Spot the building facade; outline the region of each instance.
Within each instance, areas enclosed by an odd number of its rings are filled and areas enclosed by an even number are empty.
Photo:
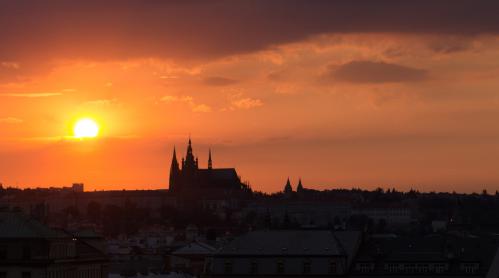
[[[4,211],[0,213],[0,278],[103,278],[107,278],[107,257],[102,251],[81,239],[62,231],[51,229],[19,212]]]
[[[494,238],[462,237],[436,234],[428,237],[407,237],[371,238],[364,243],[353,264],[351,272],[351,277],[429,277],[485,277],[489,271],[498,247],[498,242]]]
[[[208,277],[242,277],[255,276],[266,277],[270,276],[275,277],[294,276],[305,277],[346,275],[356,251],[360,244],[361,237],[359,232],[333,232],[322,230],[269,230],[267,231],[254,231],[237,238],[217,252],[208,262],[206,268]]]

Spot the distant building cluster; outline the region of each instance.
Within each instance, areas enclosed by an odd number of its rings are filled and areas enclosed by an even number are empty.
[[[201,168],[189,139],[185,156],[178,161],[175,147],[170,166],[170,188],[161,190],[137,190],[85,191],[83,183],[76,183],[69,187],[24,189],[0,186],[0,278],[62,278],[189,277],[335,277],[499,277],[499,193],[491,194],[485,191],[480,194],[401,192],[394,189],[379,189],[373,190],[349,189],[313,190],[300,179],[293,185],[289,178],[284,181],[282,191],[270,194],[253,191],[249,185],[242,182],[235,168],[215,168],[209,150],[207,168]]]
[[[222,196],[227,197],[240,195],[242,193],[250,191],[249,186],[243,183],[234,168],[213,168],[213,164],[211,150],[209,152],[208,167],[204,169],[200,168],[198,158],[194,156],[191,140],[189,139],[185,158],[182,158],[180,166],[177,160],[175,147],[174,147],[170,170],[169,185],[169,190],[173,193],[188,197],[192,196],[196,197],[200,196],[211,197],[218,197]]]
[[[143,230],[135,236],[111,239],[107,240],[88,230],[75,230],[53,229],[18,211],[3,210],[0,214],[0,277],[87,277],[91,278],[112,277],[283,277],[291,276],[300,277],[340,276],[347,277],[495,277],[499,274],[499,240],[495,237],[480,237],[451,234],[435,234],[422,237],[390,234],[367,235],[361,231],[315,229],[289,229],[248,231],[241,234],[210,238],[195,226],[191,225],[182,231],[166,230],[159,228]]]

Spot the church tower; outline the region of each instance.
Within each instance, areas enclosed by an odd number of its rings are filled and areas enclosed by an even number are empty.
[[[184,163],[182,167],[182,172],[186,171],[184,172],[187,174],[191,174],[195,172],[198,168],[198,166],[195,158],[193,154],[191,139],[189,138],[187,151]]]
[[[202,198],[205,194],[209,193],[213,195],[226,196],[228,191],[232,194],[238,194],[245,193],[249,188],[246,184],[242,183],[235,169],[236,168],[228,168],[214,169],[212,160],[211,151],[209,149],[208,164],[208,168],[201,168],[199,162],[199,157],[195,156],[192,145],[192,142],[189,136],[185,157],[178,161],[176,155],[176,148],[174,147],[170,171],[169,186],[170,191],[181,196],[189,196],[193,198]]]
[[[177,185],[178,179],[180,172],[179,164],[176,157],[176,150],[174,146],[173,152],[173,156],[171,164],[170,172],[169,185],[169,189],[172,191],[178,190]]]

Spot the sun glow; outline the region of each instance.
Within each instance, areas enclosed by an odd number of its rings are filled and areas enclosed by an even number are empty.
[[[88,118],[84,118],[77,121],[73,129],[75,139],[76,138],[93,138],[97,136],[99,132],[99,127],[97,123],[93,120]]]

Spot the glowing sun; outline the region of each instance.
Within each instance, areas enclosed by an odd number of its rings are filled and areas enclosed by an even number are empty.
[[[77,121],[73,129],[75,139],[76,138],[93,138],[97,136],[99,132],[99,127],[97,123],[93,120],[88,118],[84,118],[86,119],[81,119]]]

